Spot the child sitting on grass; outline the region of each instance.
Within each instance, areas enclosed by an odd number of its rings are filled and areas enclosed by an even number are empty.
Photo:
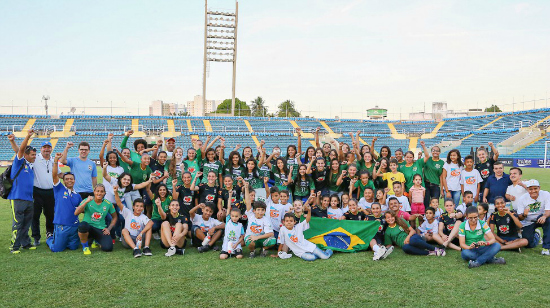
[[[215,206],[212,202],[207,205],[202,203],[192,208],[189,213],[193,224],[192,231],[193,235],[200,241],[202,241],[202,246],[198,248],[199,253],[205,252],[213,248],[215,252],[219,250],[218,246],[213,247],[216,242],[222,235],[225,224],[211,217],[215,210]],[[196,213],[199,208],[202,210],[202,215],[197,215]]]
[[[242,249],[242,244],[244,244],[244,230],[243,225],[239,221],[241,217],[241,211],[237,207],[233,207],[230,211],[225,224],[224,237],[223,241],[222,250],[220,254],[220,259],[226,259],[230,257],[235,257],[240,260],[243,256]]]
[[[255,201],[252,207],[252,202],[249,196],[249,183],[245,181],[245,201],[247,210],[246,214],[248,218],[248,223],[244,240],[250,251],[249,257],[253,258],[257,255],[255,251],[256,248],[262,248],[260,256],[265,258],[268,254],[267,249],[268,249],[276,244],[276,240],[273,236],[273,230],[271,224],[270,218],[265,216],[266,208],[266,204],[261,201]]]
[[[420,235],[428,242],[433,241],[439,243],[437,244],[441,244],[445,241],[439,236],[438,230],[439,232],[439,223],[437,219],[435,219],[435,211],[432,207],[428,207],[425,211],[425,218],[426,218],[418,229],[416,233]]]
[[[152,235],[152,231],[153,221],[143,214],[144,208],[144,203],[141,198],[135,199],[133,203],[133,211],[125,207],[121,201],[118,192],[118,186],[114,185],[113,188],[115,200],[121,214],[125,220],[125,225],[121,233],[124,239],[122,242],[122,246],[133,250],[133,256],[137,258],[142,256],[141,245],[144,233],[145,235],[145,245],[143,249],[143,254],[147,256],[152,256],[151,250],[149,247]]]
[[[279,247],[279,255],[287,255],[284,251],[286,245],[296,256],[308,261],[313,261],[319,258],[322,259],[328,259],[334,252],[330,249],[323,251],[311,242],[305,239],[303,232],[309,228],[309,222],[311,219],[311,207],[307,204],[303,207],[307,212],[305,220],[296,224],[295,217],[290,213],[285,214],[283,227],[280,230],[278,239]]]

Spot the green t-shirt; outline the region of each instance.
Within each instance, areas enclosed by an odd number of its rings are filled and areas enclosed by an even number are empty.
[[[427,161],[424,167],[425,180],[426,180],[431,183],[435,184],[440,185],[440,177],[442,173],[445,161],[441,159],[434,161],[431,156]]]
[[[254,189],[264,188],[263,178],[259,177],[256,177],[251,173],[247,175],[249,176],[243,176],[243,179],[248,182],[251,188]]]
[[[141,163],[141,155],[138,153],[130,149],[130,157],[133,162],[137,163]],[[129,136],[125,136],[122,141],[121,144],[121,149],[123,149],[127,148],[127,143]]]
[[[398,168],[397,170],[401,172],[403,172],[401,169],[406,166],[406,162],[404,159],[402,162],[398,162]]]
[[[237,185],[237,178],[240,177],[244,176],[244,171],[245,171],[244,167],[239,165],[236,169],[232,164],[232,163],[227,162],[224,167],[223,172],[224,175],[231,175],[231,176],[233,180],[233,186]]]
[[[222,165],[219,161],[215,160],[217,161],[211,162],[203,161],[202,167],[203,173],[202,179],[201,183],[206,183],[208,182],[207,178],[208,172],[212,171],[216,173],[216,180],[218,180],[219,174],[222,174]]]
[[[279,171],[277,167],[272,165],[271,174],[273,174],[273,178],[275,182],[275,186],[281,191],[282,190],[288,190],[287,185],[284,185],[285,182],[288,182],[288,175],[287,175],[283,173],[279,173]]]
[[[359,192],[359,198],[357,199],[361,199],[363,197],[365,188],[369,187],[374,190],[375,190],[374,184],[373,184],[372,180],[369,179],[368,183],[365,186],[361,181],[361,180],[356,181],[354,187],[359,189],[358,194]]]
[[[404,242],[408,235],[408,230],[403,230],[403,228],[396,224],[393,228],[389,226],[386,228],[385,235],[384,245],[390,245],[394,244],[400,247],[404,246]],[[407,226],[409,226],[409,222],[406,222]]]
[[[184,161],[186,165],[186,170],[184,171],[189,171],[192,175],[194,178],[196,174],[199,171],[201,162],[201,150],[199,149],[197,150],[196,151],[196,158],[192,160],[184,160]]]
[[[143,170],[140,163],[138,163],[134,162],[131,167],[130,172],[131,177],[132,175],[133,183],[135,184],[139,184],[144,182],[148,180],[149,177],[152,172],[151,168],[147,165]]]
[[[169,206],[172,200],[172,196],[170,195],[163,201],[161,201],[161,206],[164,212],[168,214],[169,214]],[[161,220],[161,217],[158,211],[158,208],[155,202],[153,201],[152,209],[153,208],[151,219],[154,220]]]
[[[258,173],[261,178],[266,178],[264,177],[271,178],[271,173],[273,169],[275,166],[271,167],[273,168],[271,169],[266,165],[268,164],[263,164],[259,169]]]
[[[459,231],[458,235],[465,238],[465,242],[468,246],[475,242],[486,241],[484,235],[491,232],[489,225],[485,222],[478,220],[477,227],[473,230],[471,230],[470,226],[468,221],[462,222],[459,227]]]
[[[86,204],[84,212],[83,222],[87,222],[91,226],[100,229],[106,228],[105,217],[107,213],[113,214],[115,211],[113,204],[107,200],[104,199],[101,204],[97,204],[94,199]]]
[[[129,173],[130,173],[131,168],[130,167],[127,163],[121,160],[119,162],[121,167],[123,168],[124,172]],[[139,161],[138,164],[140,163]]]
[[[420,160],[415,161],[412,165],[408,167],[405,165],[402,166],[399,171],[404,174],[405,180],[405,187],[407,193],[409,190],[413,185],[413,181],[414,175],[418,174],[422,176],[423,172],[422,174],[424,164],[424,160],[422,159],[418,159]],[[422,180],[422,186],[424,186],[424,182]]]
[[[371,163],[371,166],[369,167],[366,166],[364,160],[361,160],[357,162],[357,167],[359,172],[363,170],[367,170],[372,177],[372,175],[375,165],[375,163]]]
[[[293,167],[292,175],[290,175],[294,178],[297,175],[299,167],[298,160],[299,159],[293,158],[288,158],[288,157],[286,158],[287,164],[287,168],[290,170],[291,167]]]
[[[330,180],[329,183],[329,189],[330,191],[339,192],[340,190],[340,189],[339,185],[336,184],[339,177],[341,173],[341,171],[337,173],[336,174],[331,172],[328,176]]]
[[[294,196],[301,197],[309,196],[311,194],[311,190],[314,190],[315,188],[313,181],[310,177],[306,177],[306,178],[307,179],[303,180],[298,176],[294,179],[293,183],[294,191]]]

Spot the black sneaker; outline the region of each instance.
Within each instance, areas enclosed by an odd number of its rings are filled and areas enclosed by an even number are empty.
[[[490,263],[495,264],[502,264],[502,265],[506,264],[506,262],[504,258],[500,257],[496,257],[492,259]]]
[[[198,248],[198,252],[201,253],[206,252],[210,250],[210,246],[209,245],[205,245],[203,246],[202,246]]]
[[[48,239],[53,236],[53,233],[49,232],[47,232],[46,237]]]
[[[249,258],[255,258],[256,256],[256,255],[255,251],[251,251],[249,255]]]
[[[260,255],[262,257],[267,257],[268,255],[268,251],[266,249],[262,249],[262,251]]]
[[[176,248],[176,254],[180,255],[184,255],[185,251],[185,249],[180,248]]]
[[[34,250],[36,250],[37,247],[31,244],[29,244],[25,246],[20,247],[23,249]]]
[[[147,256],[152,256],[152,253],[150,248],[148,247],[144,247],[143,252],[144,255]]]
[[[35,247],[40,245],[40,239],[36,238],[34,240],[33,246],[35,246]]]
[[[470,260],[468,264],[468,267],[469,269],[476,268],[481,266],[482,265],[477,262],[476,261]]]
[[[214,246],[212,249],[215,251],[220,251],[220,247],[218,246]]]
[[[14,248],[10,249],[10,252],[13,254],[19,254],[20,252],[20,250],[18,249],[12,249]]]
[[[140,249],[135,249],[134,248],[133,253],[134,258],[137,258],[142,256],[142,253]]]

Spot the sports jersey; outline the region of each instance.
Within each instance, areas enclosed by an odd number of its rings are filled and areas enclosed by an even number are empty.
[[[96,164],[92,161],[90,159],[82,160],[78,157],[67,158],[67,164],[71,169],[71,171],[74,175],[75,179],[74,190],[79,193],[84,192],[93,192],[93,187],[92,178],[97,176],[97,171]],[[12,174],[17,171],[16,166],[12,166]],[[20,176],[24,173],[22,172]]]
[[[252,172],[250,173],[246,173],[242,175],[243,179],[249,183],[251,189],[257,189],[262,188],[264,187],[264,183],[262,178],[260,178],[258,174],[256,172]]]
[[[491,215],[489,225],[495,225],[497,232],[497,236],[502,237],[518,237],[518,230],[519,230],[510,214],[506,213],[502,216],[497,212],[496,212]],[[519,216],[515,213],[512,214],[516,217]]]
[[[152,172],[151,168],[147,165],[143,169],[140,163],[138,163],[134,162],[130,168],[130,174],[132,178],[134,184],[139,184],[144,182],[148,180],[150,175]]]
[[[172,214],[171,213],[167,213],[165,221],[168,221],[170,225],[170,229],[172,233],[175,231],[175,227],[177,223],[186,224],[190,223],[189,222],[188,218],[182,215],[178,212],[176,217],[172,216]]]
[[[229,175],[232,177],[234,187],[237,183],[237,178],[240,177],[244,177],[244,173],[245,169],[241,166],[235,167],[230,163],[229,162],[224,166],[223,173],[225,175]]]
[[[108,175],[111,177],[111,181],[113,179],[117,180],[120,175],[124,172],[123,168],[119,166],[113,167],[109,165],[106,167]],[[110,182],[106,180],[104,176],[103,177],[103,181],[102,183],[105,187],[105,192],[111,192],[111,194],[114,198],[114,195],[112,195],[113,187],[111,183],[112,181]],[[116,201],[113,198],[112,200],[108,198],[109,201],[113,203]],[[107,193],[106,198],[107,198],[108,193]]]
[[[374,221],[376,220],[380,222],[380,225],[377,231],[376,237],[377,236],[382,237],[384,236],[384,232],[387,227],[387,224],[385,219],[383,215],[382,215],[379,217],[377,217],[373,215],[368,215],[366,218],[367,221]]]
[[[316,245],[309,241],[304,238],[303,232],[309,228],[309,223],[306,221],[302,221],[294,226],[293,229],[290,230],[285,227],[282,227],[279,234],[277,242],[280,244],[285,245],[298,257],[301,257],[305,253],[311,253],[316,249]]]
[[[290,158],[287,156],[285,158],[287,162],[287,167],[290,170],[291,167],[293,167],[293,171],[291,176],[294,178],[297,175],[299,167],[299,163],[297,158]]]
[[[490,228],[489,228],[488,224],[482,221],[478,221],[476,226],[474,230],[471,229],[468,221],[464,221],[459,227],[459,231],[458,236],[465,237],[465,241],[466,245],[470,246],[473,242],[485,241],[484,235],[491,232]]]
[[[197,226],[205,233],[209,231],[211,229],[223,223],[220,221],[210,216],[208,220],[204,220],[203,216],[196,213],[192,219],[193,226]]]
[[[336,172],[336,173],[331,172],[328,176],[329,178],[329,190],[332,191],[338,191],[340,190],[340,186],[336,184],[340,175],[340,172]]]
[[[383,174],[382,179],[383,180],[387,181],[387,186],[389,189],[388,195],[394,195],[393,187],[393,183],[395,182],[399,182],[403,183],[405,182],[405,178],[403,174],[404,173],[398,172],[394,173],[390,172],[387,172]]]
[[[431,224],[426,218],[418,229],[420,230],[421,234],[421,235],[432,234],[436,234],[438,233],[439,223],[437,219],[434,219]]]
[[[149,222],[149,218],[145,215],[143,213],[138,216],[134,215],[133,211],[125,207],[123,207],[119,213],[124,217],[125,221],[125,226],[124,228],[128,230],[131,236],[137,237],[141,231],[145,228],[145,225]]]
[[[246,212],[248,219],[247,229],[246,230],[245,237],[252,235],[262,235],[274,232],[272,227],[270,218],[265,215],[260,218],[256,218],[255,214],[252,209]]]
[[[167,196],[163,202],[161,199],[161,206],[162,210],[167,214],[165,215],[170,215],[169,212],[169,206],[172,200],[172,196]],[[151,219],[156,220],[161,220],[161,217],[158,210],[158,207],[154,201],[152,207],[152,212]]]
[[[323,171],[319,171],[316,169],[312,170],[311,177],[313,180],[315,187],[316,190],[321,190],[327,187],[328,185],[328,173],[326,167]]]
[[[218,188],[219,187],[215,186],[212,187],[207,184],[200,184],[198,193],[199,195],[199,203],[213,202],[213,203],[217,205],[218,192]]]
[[[60,181],[56,184],[54,184],[53,188],[55,201],[54,212],[54,218],[53,223],[57,225],[70,226],[79,226],[79,219],[77,215],[74,215],[75,210],[79,205],[82,201],[81,196],[73,190],[69,191]]]
[[[275,182],[275,186],[280,190],[285,190],[287,189],[287,185],[285,185],[285,182],[288,183],[288,175],[284,173],[280,173],[277,167],[275,166],[274,165],[271,171],[271,177]]]
[[[402,247],[406,238],[407,238],[408,234],[408,230],[403,230],[403,228],[396,224],[395,225],[394,227],[387,226],[384,237],[384,245],[390,245],[394,244],[400,247]],[[406,222],[407,226],[409,226],[408,222]]]
[[[242,190],[240,186],[236,186],[229,190],[225,188],[218,190],[219,196],[222,200],[224,206],[226,209],[228,204],[230,204],[232,208],[233,207],[240,203],[241,199]],[[230,194],[230,190],[231,192],[231,197]]]
[[[355,214],[352,213],[348,211],[342,216],[344,216],[346,220],[366,220],[367,218],[367,217],[363,212],[359,211]]]
[[[112,203],[104,199],[100,204],[97,204],[94,199],[86,204],[84,212],[83,222],[87,222],[91,226],[100,229],[106,228],[105,217],[107,213],[112,214],[116,212]]]
[[[319,206],[313,206],[311,207],[312,215],[313,217],[317,217],[326,218],[328,217],[327,209],[323,209]]]
[[[195,159],[191,160],[184,160],[184,161],[186,164],[186,171],[190,172],[193,178],[194,178],[197,172],[199,171],[201,163],[201,150],[199,149],[196,150],[196,155]]]
[[[483,181],[481,182],[480,189],[482,193],[483,191],[486,180],[489,176],[494,174],[494,170],[493,167],[495,162],[496,162],[493,158],[489,158],[488,160],[482,163],[480,162],[475,165],[475,169],[478,170]]]
[[[180,206],[179,212],[183,215],[187,217],[189,217],[189,211],[195,206],[195,202],[197,194],[189,188],[186,188],[186,187],[182,185],[177,188],[178,196],[178,202]]]
[[[238,222],[236,223],[231,220],[229,216],[227,216],[222,247],[222,251],[228,252],[228,245],[230,242],[234,244],[239,241],[240,237],[245,233],[242,223]],[[243,249],[242,248],[240,243],[236,246],[237,247],[233,246],[233,250]]]
[[[450,214],[446,212],[440,216],[440,223],[443,223],[444,228],[443,229],[443,233],[446,235],[450,235],[451,231],[455,228],[455,225],[457,220],[456,218],[452,218],[448,215]]]
[[[293,181],[292,186],[294,190],[293,195],[297,197],[305,197],[310,195],[312,190],[316,189],[313,182],[309,176],[306,176],[306,179],[304,180],[298,177]]]
[[[213,162],[210,162],[204,161],[201,168],[203,173],[201,183],[206,183],[208,182],[207,177],[208,173],[213,171],[216,175],[216,179],[218,180],[219,176],[223,172],[222,168],[222,164],[218,161],[217,160]]]
[[[259,177],[263,179],[264,178],[272,178],[272,169],[268,168],[270,167],[266,165],[268,164],[263,164],[258,170]]]
[[[344,212],[339,208],[334,209],[330,207],[328,208],[327,209],[327,218],[332,219],[340,219],[344,214]]]

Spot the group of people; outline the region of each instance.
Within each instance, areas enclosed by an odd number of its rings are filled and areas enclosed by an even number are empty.
[[[380,226],[370,245],[374,253],[373,260],[386,259],[397,245],[407,254],[445,256],[447,248],[458,250],[471,268],[490,263],[503,264],[505,259],[495,257],[500,250],[518,250],[535,247],[542,241],[542,255],[550,255],[550,193],[541,190],[537,180],[523,181],[521,168],[513,168],[506,174],[493,144],[489,143],[492,155],[482,146],[476,151],[477,160],[470,155],[463,158],[457,149],[450,150],[445,158],[440,158],[441,149],[437,146],[428,149],[422,140],[417,160],[413,151],[391,150],[387,145],[375,150],[376,136],[370,144],[364,144],[359,132],[351,134],[352,145],[336,141],[320,144],[318,128],[315,132],[315,147],[302,148],[301,130],[297,129],[298,144],[287,145],[284,156],[279,146],[267,151],[262,140],[256,147],[256,155],[251,147],[238,145],[226,156],[225,138],[192,139],[188,150],[178,146],[173,138],[150,145],[143,139],[135,139],[132,150],[126,146],[133,131],[128,131],[118,148],[112,144],[113,134],[104,141],[99,157],[103,183],[98,185],[96,163],[89,159],[90,145],[84,141],[78,144],[78,157],[68,157],[68,150],[75,145],[69,141],[63,151],[52,156],[52,146],[48,141],[42,144],[39,152],[27,143],[35,131],[31,130],[19,146],[13,135],[7,136],[16,155],[11,168],[11,177],[14,181],[9,196],[13,210],[12,254],[41,245],[40,216],[43,211],[46,221],[46,243],[53,252],[82,247],[84,255],[91,254],[91,248],[100,247],[104,251],[111,251],[117,239],[137,257],[152,255],[152,241],[159,241],[167,257],[184,253],[187,240],[202,253],[211,250],[220,251],[220,259],[242,258],[244,245],[248,248],[249,257],[268,256],[270,248],[279,250],[275,256],[288,259],[293,254],[305,260],[327,259],[333,251],[320,249],[303,237],[312,216],[328,219],[378,221]],[[68,166],[71,172],[60,172],[60,165]],[[439,199],[445,199],[442,210]]]

